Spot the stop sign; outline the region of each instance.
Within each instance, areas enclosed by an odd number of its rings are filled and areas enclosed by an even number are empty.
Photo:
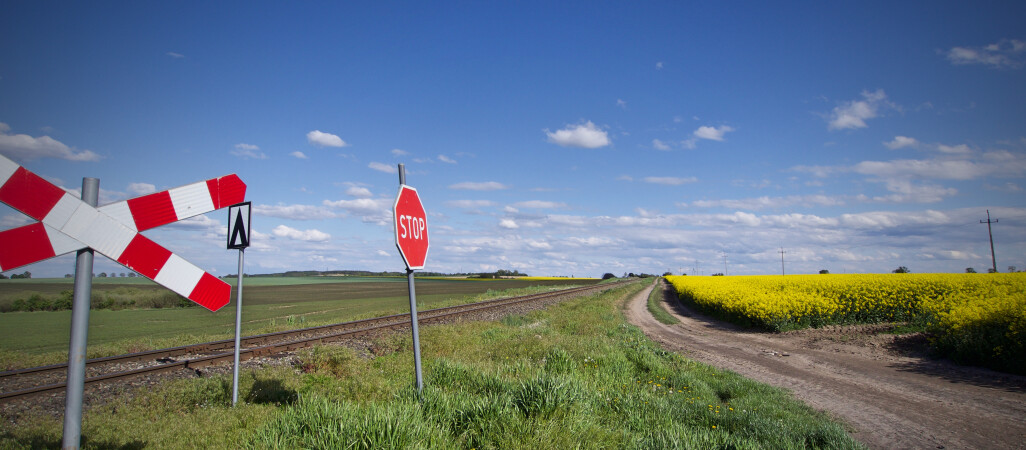
[[[416,189],[406,185],[401,185],[393,210],[395,228],[396,244],[409,270],[423,269],[429,245],[426,218],[426,214]]]

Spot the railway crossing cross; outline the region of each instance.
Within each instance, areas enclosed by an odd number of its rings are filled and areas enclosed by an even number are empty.
[[[100,181],[95,178],[83,178],[81,198],[77,198],[0,154],[0,201],[39,222],[0,232],[0,272],[77,251],[68,364],[65,413],[62,448],[80,448],[81,428],[93,255],[94,250],[214,312],[229,302],[231,289],[229,285],[142,235],[140,232],[218,209],[242,201],[245,196],[246,185],[233,174],[96,208]]]

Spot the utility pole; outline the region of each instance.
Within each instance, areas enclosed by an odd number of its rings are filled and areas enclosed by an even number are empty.
[[[783,249],[782,246],[779,252],[781,255],[781,262],[782,276],[785,275],[784,255],[786,253]]]
[[[980,219],[980,223],[986,223],[988,226],[988,233],[990,241],[991,252],[992,256],[992,269],[994,273],[997,273],[996,265],[996,261],[994,247],[993,238],[991,228],[991,223],[998,223],[998,219],[991,220],[989,212],[989,208],[987,211],[987,221],[981,220]]]
[[[727,273],[727,257],[726,253],[723,254],[724,266],[724,274],[726,277]]]

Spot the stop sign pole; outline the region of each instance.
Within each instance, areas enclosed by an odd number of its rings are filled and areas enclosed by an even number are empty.
[[[423,387],[415,290],[414,277],[414,269],[423,269],[424,262],[428,248],[428,239],[426,221],[426,215],[416,190],[406,185],[405,164],[399,164],[398,169],[400,181],[400,188],[393,210],[396,240],[396,244],[407,267],[407,272],[413,340],[416,384],[418,395],[422,393]]]

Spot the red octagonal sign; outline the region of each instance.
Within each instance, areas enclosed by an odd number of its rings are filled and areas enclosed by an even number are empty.
[[[429,246],[426,214],[416,189],[402,184],[393,209],[395,229],[396,244],[408,268],[412,270],[423,268]]]

